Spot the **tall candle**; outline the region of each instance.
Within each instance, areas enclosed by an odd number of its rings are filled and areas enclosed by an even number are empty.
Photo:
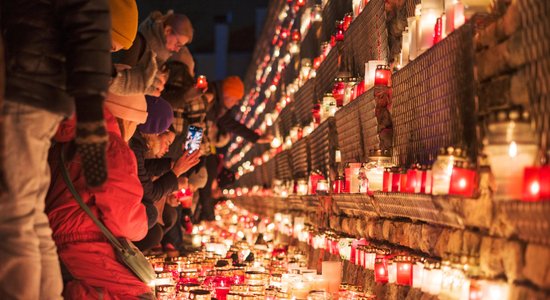
[[[443,11],[443,2],[440,0],[421,0],[421,14],[419,22],[417,25],[418,27],[418,45],[417,49],[422,52],[428,49],[433,45],[434,31],[435,26],[438,18],[442,15]]]
[[[407,18],[408,25],[409,39],[409,52],[408,50],[409,55],[408,60],[412,60],[416,59],[417,55],[417,42],[418,38],[417,29],[417,24],[420,17],[419,13],[418,16],[411,17]]]
[[[402,34],[402,47],[400,55],[400,60],[399,64],[401,68],[407,65],[409,61],[409,57],[410,39],[410,34],[409,29],[406,29]]]
[[[385,60],[369,60],[365,65],[365,90],[367,90],[374,86],[375,82],[375,78],[377,66],[380,65],[385,65],[387,64]]]

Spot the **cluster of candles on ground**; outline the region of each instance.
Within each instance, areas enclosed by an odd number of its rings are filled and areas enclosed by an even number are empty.
[[[193,240],[197,250],[183,256],[167,256],[166,254],[148,257],[156,272],[156,278],[150,285],[155,291],[157,298],[161,300],[198,299],[204,300],[215,299],[221,300],[284,299],[372,299],[372,294],[363,293],[361,288],[356,286],[341,286],[342,272],[342,263],[338,261],[322,261],[320,275],[317,269],[307,268],[307,255],[293,247],[274,241],[274,233],[279,229],[284,231],[284,224],[289,223],[287,219],[272,222],[268,219],[259,217],[239,208],[229,201],[216,207],[217,221],[213,225],[196,227]]]

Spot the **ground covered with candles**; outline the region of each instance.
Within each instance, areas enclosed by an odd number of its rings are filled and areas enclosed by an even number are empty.
[[[217,206],[217,221],[194,227],[192,235],[188,236],[194,246],[186,253],[170,252],[147,256],[157,276],[150,284],[159,299],[217,299],[221,300],[262,299],[392,299],[412,297],[426,299],[507,299],[509,291],[508,285],[501,280],[479,280],[479,257],[451,256],[441,259],[427,257],[406,249],[379,242],[353,238],[328,230],[317,230],[304,222],[305,218],[278,213],[271,217],[261,217],[237,206],[229,200]]]

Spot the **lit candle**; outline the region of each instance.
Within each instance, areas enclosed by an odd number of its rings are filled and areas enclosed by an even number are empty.
[[[412,283],[413,288],[421,288],[422,286],[424,268],[424,264],[423,261],[419,260],[413,265],[413,269],[412,274],[413,274]]]
[[[328,184],[327,180],[323,179],[319,179],[321,180],[318,180],[316,190],[316,194],[321,195],[326,195],[328,192]]]
[[[297,194],[300,195],[307,195],[308,191],[308,184],[306,180],[302,179],[301,179],[297,181]]]
[[[542,168],[536,167],[526,167],[524,171],[523,182],[523,196],[522,200],[527,201],[537,201],[540,199],[541,189],[541,182],[545,182],[540,180],[540,169]],[[545,184],[548,185],[550,182],[547,181]]]
[[[453,31],[457,28],[463,25],[465,21],[464,12],[464,6],[461,0],[445,0],[445,12],[446,22],[445,27],[446,35],[450,34]]]
[[[335,152],[335,162],[337,163],[341,163],[342,159],[341,157],[341,153],[340,149],[336,149]]]
[[[389,279],[388,270],[388,266],[386,257],[382,256],[375,258],[374,270],[375,282],[377,283],[381,283],[383,284],[388,283]]]
[[[391,84],[391,71],[388,65],[378,65],[376,68],[375,72],[375,76],[374,85],[377,86],[390,86]]]
[[[290,294],[293,299],[307,299],[308,294],[310,290],[310,285],[308,282],[300,281],[296,281],[292,283],[291,284]]]
[[[413,165],[411,169],[407,170],[407,179],[406,184],[407,182],[406,192],[409,193],[420,193],[422,180],[422,172],[418,169],[417,169],[416,165]]]
[[[491,167],[492,172],[495,178],[497,188],[494,194],[494,199],[498,200],[521,199],[523,195],[522,187],[524,171],[525,168],[533,166],[538,152],[538,148],[535,135],[532,131],[528,115],[517,109],[503,110],[495,112],[489,116],[487,143],[485,147]]]
[[[539,176],[540,192],[540,198],[544,200],[550,200],[550,165],[545,165],[541,167]]]
[[[299,30],[298,29],[294,29],[291,34],[291,40],[294,42],[300,42],[301,40],[301,35]]]
[[[400,191],[401,177],[401,173],[399,169],[400,168],[395,167],[391,169],[391,173],[392,177],[391,182],[391,192],[398,192]]]
[[[377,150],[371,149],[369,152],[369,158],[370,162],[366,165],[367,169],[368,187],[369,192],[379,191],[383,191],[384,179],[384,172],[385,168],[391,166],[391,157],[388,151]]]
[[[312,110],[313,119],[315,123],[319,124],[321,121],[321,104],[315,104]]]
[[[431,166],[422,166],[421,188],[421,193],[427,194],[431,194],[432,192],[432,173]]]
[[[313,7],[311,14],[311,21],[314,22],[321,22],[322,20],[322,10],[321,5],[317,4]]]
[[[421,0],[421,12],[420,19],[417,24],[418,28],[418,41],[417,48],[420,53],[430,48],[433,44],[434,34],[434,30],[437,20],[443,12],[443,2],[439,0]]]
[[[443,39],[443,21],[441,17],[439,17],[438,19],[437,17],[436,23],[434,27],[433,45],[437,44],[439,42]]]
[[[370,60],[372,61],[368,61],[365,65],[365,90],[367,90],[374,86],[375,82],[375,77],[378,64],[379,65],[386,65],[386,61],[384,60]]]
[[[337,21],[336,24],[336,32],[334,36],[336,41],[343,41],[344,39],[344,31],[345,33],[344,25],[344,21]]]
[[[420,17],[420,11],[419,6],[421,5],[417,5],[415,12],[415,16],[407,18],[408,25],[409,39],[409,51],[408,49],[409,56],[408,60],[412,61],[412,60],[416,59],[417,55],[417,41],[418,37],[417,32],[417,24]]]
[[[402,285],[411,286],[413,281],[413,271],[412,258],[409,256],[398,256],[395,261],[396,267],[397,267],[396,272],[396,283],[400,285]]]
[[[197,89],[204,89],[208,88],[208,84],[206,76],[203,75],[199,75],[197,79],[196,86]]]
[[[473,197],[475,191],[477,186],[477,174],[474,170],[467,168],[465,163],[461,162],[457,162],[453,168],[449,192],[450,195],[455,195],[467,197]]]
[[[336,101],[336,105],[341,108],[344,104],[344,98],[346,87],[347,79],[349,78],[341,76],[339,76],[335,78],[333,86],[332,93],[333,96]]]
[[[348,13],[344,16],[343,23],[343,27],[344,31],[347,31],[353,19],[353,15],[352,13]]]
[[[342,176],[337,176],[337,177],[333,184],[333,193],[335,194],[339,194],[344,192],[344,177]]]
[[[402,68],[408,64],[409,60],[410,37],[411,36],[408,28],[402,33],[402,45],[399,64],[401,68]]]
[[[435,195],[447,195],[449,192],[452,173],[455,160],[454,151],[454,147],[450,147],[446,149],[441,149],[434,164],[432,168],[433,181],[432,194]]]
[[[396,264],[392,259],[388,260],[388,283],[392,284],[396,283],[397,277],[397,266]]]
[[[391,168],[385,168],[383,175],[383,192],[391,192],[392,190],[392,175]]]
[[[482,281],[480,282],[482,298],[480,299],[493,300],[509,299],[509,286],[506,282],[496,281]]]

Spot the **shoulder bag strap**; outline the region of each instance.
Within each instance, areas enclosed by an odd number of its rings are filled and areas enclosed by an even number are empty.
[[[61,171],[63,178],[71,193],[79,205],[98,227],[113,246],[120,250],[124,250],[120,242],[111,232],[93,213],[88,206],[82,199],[72,182],[65,164],[65,160],[64,155],[65,148],[63,145],[60,152],[61,164]]]

